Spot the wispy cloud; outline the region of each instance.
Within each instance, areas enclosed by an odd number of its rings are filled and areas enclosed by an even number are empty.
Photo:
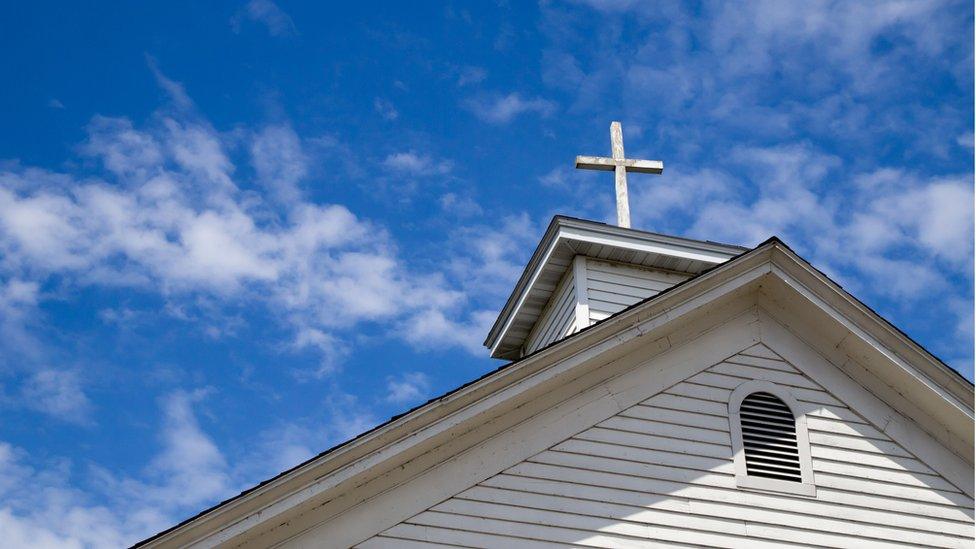
[[[667,169],[663,177],[634,180],[631,192],[635,226],[751,245],[776,233],[862,298],[927,340],[935,351],[952,356],[971,346],[972,335],[956,338],[953,326],[970,324],[972,311],[950,305],[960,295],[972,297],[972,166],[959,149],[971,147],[972,64],[971,33],[963,31],[973,12],[958,2],[857,3],[830,1],[793,4],[760,1],[741,6],[707,2],[696,9],[680,4],[649,4],[620,0],[543,5],[541,30],[550,41],[541,53],[543,82],[566,95],[567,112],[627,121],[623,126],[644,128],[641,139],[628,139],[628,154],[654,158],[663,153]],[[611,29],[625,23],[642,31],[641,38],[596,38],[577,23],[594,17]],[[955,311],[942,320],[932,313],[930,323],[917,320],[930,309]],[[601,212],[611,216],[612,202],[600,198]],[[556,183],[558,170],[542,180]],[[933,92],[947,100],[927,101]],[[921,306],[922,298],[939,306]]]
[[[145,56],[146,62],[158,85],[168,94],[170,99],[177,108],[188,109],[193,107],[193,103],[182,84],[169,78],[159,69],[157,60],[153,56],[146,54]]]
[[[412,175],[443,175],[449,173],[452,168],[452,163],[447,160],[436,160],[427,155],[419,154],[413,151],[389,154],[383,161],[384,166],[396,172]]]
[[[259,183],[267,187],[277,199],[285,203],[293,203],[301,198],[300,182],[307,176],[309,161],[300,138],[290,126],[286,125],[266,126],[254,136],[250,146],[250,156]]]
[[[78,374],[73,371],[47,369],[33,373],[23,385],[21,398],[24,405],[65,421],[82,424],[90,422],[90,416],[92,409],[91,402],[83,390]]]
[[[142,127],[125,118],[94,117],[88,128],[89,136],[79,151],[104,168],[100,176],[76,177],[70,174],[14,165],[0,170],[0,277],[21,282],[6,289],[26,288],[54,278],[77,287],[135,287],[165,296],[171,308],[192,319],[201,295],[228,304],[242,299],[264,304],[282,324],[293,329],[295,348],[319,349],[323,358],[317,375],[332,371],[342,353],[344,333],[360,323],[387,319],[394,328],[389,334],[420,344],[420,340],[399,327],[407,320],[430,314],[447,333],[455,323],[463,334],[472,325],[461,309],[467,296],[442,278],[415,274],[396,253],[387,232],[342,206],[307,202],[300,187],[309,170],[306,144],[289,125],[279,124],[237,133],[232,139],[214,130],[204,118],[182,107],[192,106],[181,85],[154,69],[178,110],[163,109]],[[382,165],[396,174],[416,177],[446,175],[452,170],[452,162],[405,150],[385,157]],[[242,143],[254,176],[236,166],[227,149]],[[447,342],[478,353],[468,337],[452,337]]]
[[[468,99],[463,105],[482,121],[494,124],[506,124],[522,114],[532,113],[545,117],[554,113],[557,107],[555,102],[541,98],[525,98],[517,92],[513,92],[506,95],[498,95]]]
[[[79,474],[70,460],[46,461],[6,442],[0,441],[0,524],[7,545],[14,547],[82,547],[105,548],[126,546],[168,527],[201,507],[235,494],[240,490],[309,458],[323,448],[347,439],[375,425],[378,421],[350,395],[334,391],[323,415],[327,418],[306,426],[291,422],[254,435],[247,451],[231,467],[225,454],[200,423],[199,409],[213,393],[210,389],[174,390],[159,399],[159,436],[157,451],[137,476],[122,474],[95,466]],[[89,486],[86,492],[73,487],[79,483]]]
[[[478,84],[485,80],[487,77],[487,70],[481,67],[473,66],[465,66],[458,69],[457,84],[460,87]]]
[[[570,169],[566,167],[558,166],[538,178],[539,183],[547,187],[561,187],[565,185],[569,179]]]
[[[196,507],[227,495],[231,488],[226,461],[214,442],[200,427],[193,407],[206,395],[205,391],[174,391],[160,400],[163,417],[159,452],[147,466],[144,478],[136,479],[94,467],[87,482],[94,489],[87,493],[74,488],[70,462],[46,463],[7,443],[0,442],[0,516],[0,525],[7,537],[5,542],[14,546],[89,547],[114,547],[125,546],[166,527],[177,517]],[[92,501],[97,493],[99,503]]]
[[[393,104],[393,103],[385,99],[383,99],[378,97],[374,99],[374,109],[384,120],[393,121],[398,119],[399,113]]]
[[[11,277],[6,280],[0,280],[0,337],[3,342],[4,353],[0,357],[0,364],[14,370],[16,365],[26,361],[35,362],[43,359],[43,347],[33,333],[38,303],[41,298],[39,282],[31,280],[25,280],[15,277]]]
[[[389,376],[387,379],[387,393],[386,400],[397,404],[412,403],[417,403],[423,400],[428,396],[430,389],[430,380],[428,376],[421,372],[405,372],[397,376]]]
[[[231,24],[235,32],[240,32],[243,19],[263,25],[270,35],[277,37],[293,36],[297,34],[297,29],[291,17],[276,4],[270,0],[251,0],[231,19]]]
[[[839,158],[821,153],[806,144],[771,147],[734,149],[727,157],[745,169],[747,181],[721,169],[706,169],[691,173],[674,172],[666,184],[635,185],[635,213],[645,224],[657,226],[669,219],[692,219],[690,232],[696,236],[753,245],[775,234],[803,249],[815,263],[839,275],[848,274],[856,288],[914,304],[930,299],[928,290],[948,289],[947,272],[965,276],[972,263],[973,191],[968,175],[928,178],[896,169],[878,169],[863,173],[843,174]],[[917,259],[905,258],[907,252]]]
[[[440,205],[443,211],[458,217],[468,217],[481,215],[484,211],[480,204],[469,196],[463,196],[453,192],[446,193],[439,198]]]

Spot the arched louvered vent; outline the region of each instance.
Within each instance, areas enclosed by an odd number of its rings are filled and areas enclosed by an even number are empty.
[[[755,392],[747,396],[740,405],[740,420],[747,475],[796,482],[802,482],[796,430],[796,420],[790,408],[776,396],[765,392]]]

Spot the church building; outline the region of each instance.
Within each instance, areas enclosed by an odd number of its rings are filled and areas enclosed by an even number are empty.
[[[626,179],[629,172],[662,173],[662,162],[625,159],[619,123],[611,125],[612,157],[577,157],[577,167],[615,171],[618,226],[560,216],[553,219],[484,342],[492,357],[511,361],[495,371],[413,409],[136,545],[155,548],[198,547],[369,548],[494,547],[502,548],[707,546],[712,547],[974,547],[974,386],[774,237],[751,249],[630,229]]]

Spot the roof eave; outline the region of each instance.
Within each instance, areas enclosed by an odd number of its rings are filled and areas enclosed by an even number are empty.
[[[484,345],[494,353],[495,347],[501,336],[501,332],[505,323],[512,315],[520,296],[526,291],[532,273],[537,269],[546,253],[553,247],[559,230],[559,221],[564,218],[555,215],[550,222],[543,236],[523,270],[513,290],[488,333]]]
[[[809,289],[811,280],[817,280],[829,292],[817,294],[825,299],[824,305],[836,310],[849,320],[858,337],[870,336],[885,347],[894,349],[896,355],[887,357],[901,369],[917,369],[920,377],[914,371],[910,374],[932,388],[937,386],[947,389],[954,399],[953,405],[973,417],[974,386],[971,382],[886,319],[851,294],[792,250],[788,245],[776,239],[775,253],[772,258],[775,265],[783,269],[793,278]],[[857,330],[864,331],[857,335]]]

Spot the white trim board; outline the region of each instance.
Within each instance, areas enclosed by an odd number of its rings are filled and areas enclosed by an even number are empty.
[[[761,341],[795,367],[851,407],[871,425],[891,438],[970,497],[974,496],[974,473],[972,465],[946,448],[912,421],[902,416],[853,379],[846,375],[842,367],[830,362],[805,342],[782,325],[765,310],[760,309]]]
[[[966,407],[958,396],[958,386],[939,386],[939,391],[932,388],[933,378],[929,377],[929,383],[923,384],[914,381],[921,371],[913,366],[910,373],[903,366],[905,358],[892,359],[892,353],[871,333],[855,324],[846,317],[838,317],[837,311],[809,291],[784,269],[775,269],[769,283],[763,285],[759,303],[768,314],[783,326],[798,334],[831,361],[893,408],[910,417],[930,435],[973,464],[973,410]],[[968,388],[972,396],[972,385]]]
[[[808,496],[816,496],[816,490],[813,479],[813,469],[805,409],[800,404],[789,387],[764,380],[751,380],[739,384],[731,393],[728,405],[728,419],[736,482],[739,488],[752,488],[762,490],[798,494]],[[797,462],[800,470],[801,482],[795,482],[750,476],[748,472],[742,424],[741,408],[744,398],[755,392],[764,392],[774,395],[789,408],[794,420],[794,433],[798,455]]]

